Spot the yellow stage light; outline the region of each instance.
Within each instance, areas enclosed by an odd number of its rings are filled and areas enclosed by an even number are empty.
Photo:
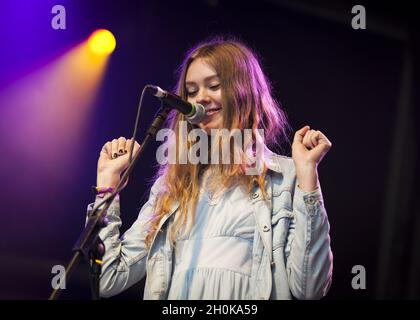
[[[109,31],[105,29],[99,29],[92,33],[88,40],[88,44],[91,51],[96,54],[105,55],[109,55],[115,50],[116,44],[116,40],[113,34]]]

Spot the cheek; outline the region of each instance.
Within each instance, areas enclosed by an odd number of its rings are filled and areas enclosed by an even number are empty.
[[[222,94],[220,89],[219,91],[215,92],[214,99],[219,105],[222,105]]]

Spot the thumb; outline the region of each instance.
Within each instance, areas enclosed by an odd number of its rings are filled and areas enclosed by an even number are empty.
[[[307,131],[310,130],[310,126],[307,125],[295,132],[293,143],[300,142],[298,143],[302,143],[303,141],[303,139]]]

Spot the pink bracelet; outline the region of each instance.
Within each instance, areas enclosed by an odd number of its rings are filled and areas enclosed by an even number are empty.
[[[104,197],[106,193],[110,193],[114,192],[114,188],[112,187],[104,187],[92,186],[92,190],[98,197],[102,198]]]

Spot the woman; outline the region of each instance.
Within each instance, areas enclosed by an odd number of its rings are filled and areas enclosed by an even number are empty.
[[[241,162],[221,163],[169,163],[161,166],[147,202],[142,208],[136,221],[120,240],[119,229],[121,224],[118,197],[114,200],[107,213],[110,223],[99,234],[106,248],[102,266],[100,294],[105,297],[117,294],[139,281],[147,274],[144,299],[293,299],[318,299],[326,295],[331,283],[332,273],[332,253],[330,248],[329,225],[318,179],[317,166],[332,145],[323,133],[306,126],[295,132],[292,148],[292,158],[273,154],[266,146],[287,141],[287,121],[284,113],[272,97],[269,83],[262,71],[256,56],[248,47],[236,40],[215,39],[200,44],[188,52],[179,70],[179,79],[176,90],[178,95],[192,103],[202,104],[206,110],[206,118],[197,125],[187,124],[187,131],[200,130],[210,136],[217,129],[252,130],[251,139],[244,138],[244,148],[235,143],[229,158],[235,153],[240,155]],[[105,143],[98,161],[97,186],[102,187],[115,187],[128,163],[128,154],[132,141],[122,137]],[[173,112],[169,127],[174,130],[178,157],[184,146],[190,152],[194,141],[182,142],[179,127],[185,124],[185,115]],[[256,174],[249,174],[250,161],[254,156],[263,162]],[[209,154],[213,151],[214,143],[209,143]],[[134,152],[140,147],[135,141]],[[263,153],[257,151],[263,144]]]

